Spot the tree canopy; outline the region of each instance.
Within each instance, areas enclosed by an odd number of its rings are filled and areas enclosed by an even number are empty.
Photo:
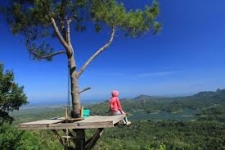
[[[0,123],[7,121],[11,122],[13,119],[13,118],[9,116],[9,112],[11,112],[15,110],[19,110],[19,107],[25,104],[27,104],[27,98],[24,92],[23,91],[24,86],[19,86],[18,84],[14,82],[14,76],[13,72],[8,70],[4,72],[4,69],[3,64],[0,64]]]
[[[27,48],[37,58],[44,58],[51,61],[52,56],[62,53],[67,53],[63,51],[54,52],[54,47],[45,41],[49,37],[55,38],[58,37],[63,46],[67,48],[67,45],[62,42],[70,39],[66,33],[67,32],[79,31],[78,32],[84,31],[89,26],[86,24],[92,22],[96,32],[101,32],[103,28],[108,27],[114,28],[123,32],[127,36],[135,37],[150,30],[154,33],[158,32],[161,28],[160,22],[154,21],[159,13],[158,3],[155,1],[150,5],[146,5],[144,10],[139,9],[135,10],[127,10],[122,1],[110,0],[9,0],[4,10],[7,15],[7,20],[10,26],[11,30],[14,34],[20,34],[24,35]],[[71,30],[69,29],[71,25]]]

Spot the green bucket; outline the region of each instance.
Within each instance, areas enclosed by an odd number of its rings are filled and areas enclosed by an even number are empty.
[[[83,112],[83,117],[86,118],[90,116],[90,110],[88,109],[84,109]]]

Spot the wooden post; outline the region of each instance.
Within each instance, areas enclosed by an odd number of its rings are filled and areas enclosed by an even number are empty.
[[[83,118],[84,114],[83,116],[84,111],[84,107],[81,107],[81,118]]]
[[[87,150],[91,150],[95,145],[98,140],[101,136],[104,129],[105,128],[99,128],[93,136],[93,137],[89,139],[86,143],[86,148]]]
[[[83,129],[76,129],[74,130],[76,134],[76,150],[85,150],[85,130]]]
[[[61,135],[60,136],[56,130],[52,130],[52,132],[56,135],[59,140],[59,141],[64,147],[64,143],[62,138]]]

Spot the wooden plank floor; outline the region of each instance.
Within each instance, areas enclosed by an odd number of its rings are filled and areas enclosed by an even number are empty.
[[[18,127],[20,129],[27,130],[31,130],[50,129],[55,129],[53,130],[62,129],[79,129],[98,128],[104,128],[115,127],[113,126],[125,117],[124,115],[116,115],[114,116],[92,116],[88,117],[83,120],[74,122],[72,123],[63,123],[64,118],[60,118],[48,120],[42,120],[24,123],[19,124]]]

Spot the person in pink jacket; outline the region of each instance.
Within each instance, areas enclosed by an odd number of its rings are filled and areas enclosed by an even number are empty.
[[[109,101],[110,109],[109,108],[110,114],[115,115],[127,114],[123,111],[121,104],[120,103],[119,97],[117,96],[119,96],[119,92],[115,90],[113,92],[112,90],[111,96],[112,96]],[[127,125],[130,125],[131,124],[130,120],[129,122],[126,116],[123,120],[123,123]]]

